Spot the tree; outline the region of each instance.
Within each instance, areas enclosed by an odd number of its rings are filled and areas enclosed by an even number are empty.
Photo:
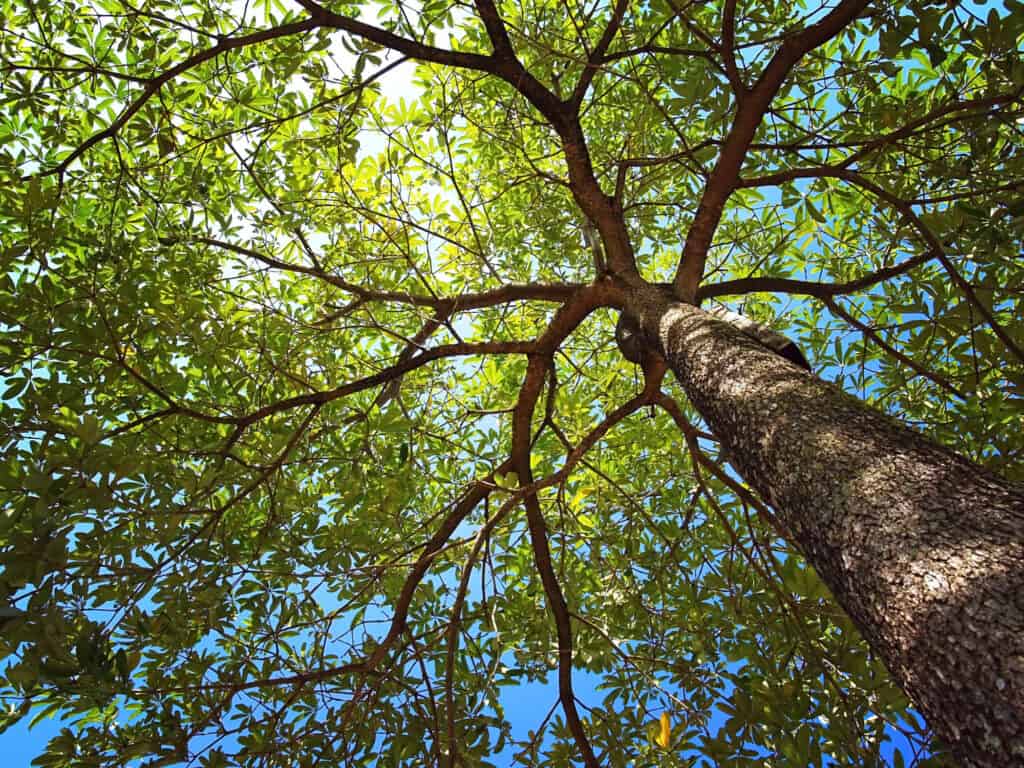
[[[3,568],[6,723],[59,714],[68,724],[39,757],[39,765],[483,765],[494,756],[528,765],[806,765],[945,764],[945,747],[965,766],[1024,764],[1024,496],[1020,493],[1024,377],[1022,116],[1024,7],[917,1],[894,5],[712,2],[518,3],[176,3],[169,0],[34,0],[3,5],[0,217],[3,222]],[[512,727],[503,692],[554,676],[558,705]],[[900,686],[937,734],[918,721]]]

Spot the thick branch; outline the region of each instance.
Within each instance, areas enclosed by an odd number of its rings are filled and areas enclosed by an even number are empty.
[[[456,766],[458,738],[455,729],[455,715],[452,682],[461,611],[467,594],[471,569],[490,533],[509,511],[525,497],[534,497],[539,489],[552,486],[566,479],[589,450],[617,424],[647,404],[655,402],[660,396],[657,385],[660,381],[660,376],[656,383],[648,383],[643,392],[611,412],[569,451],[563,464],[558,470],[539,481],[522,487],[511,496],[494,515],[481,526],[474,541],[473,547],[467,558],[451,612],[449,623],[446,662],[446,699],[448,746],[448,766]]]
[[[402,37],[391,32],[336,13],[311,0],[296,0],[299,4],[309,12],[316,25],[335,28],[418,60],[486,72],[495,73],[496,67],[493,57],[469,52],[455,51],[439,48]]]
[[[752,277],[701,285],[697,293],[697,302],[713,297],[741,295],[760,292],[795,294],[811,296],[821,299],[860,291],[905,273],[925,263],[935,256],[928,251],[898,264],[883,268],[856,279],[841,283],[828,283],[794,279],[770,277]]]
[[[736,0],[726,0],[723,7],[722,16],[722,39],[721,52],[726,75],[738,101],[742,101],[747,92],[747,88],[741,76],[736,62],[735,47],[735,24]]]
[[[913,209],[911,204],[858,173],[841,166],[834,165],[792,169],[767,176],[745,180],[743,186],[775,185],[781,180],[801,178],[836,178],[852,184],[868,192],[887,203],[901,215],[918,233],[921,239],[940,263],[968,301],[982,316],[995,334],[1018,360],[1024,362],[1024,351],[995,318],[992,313],[979,298],[971,285],[947,256],[942,242],[921,219]]]
[[[506,26],[495,5],[493,0],[475,0],[475,6],[496,54],[499,58],[504,57],[515,58],[515,56]]]
[[[587,768],[600,768],[581,721],[576,705],[572,682],[573,646],[571,620],[566,602],[553,567],[547,532],[547,526],[539,500],[535,492],[531,492],[524,499],[530,538],[536,567],[546,595],[548,606],[554,617],[558,646],[558,677],[559,697],[569,729],[573,735]],[[530,461],[530,425],[535,404],[543,384],[545,372],[551,359],[534,355],[529,365],[515,413],[512,456],[513,464],[521,482],[533,483]]]
[[[531,356],[513,415],[511,462],[522,486],[530,486],[533,482],[531,463],[531,425],[534,412],[554,351],[561,343],[597,305],[608,284],[598,283],[580,292],[576,298],[562,307],[536,342],[538,353]],[[566,717],[567,724],[580,750],[586,768],[600,768],[584,729],[576,705],[572,682],[572,660],[573,646],[571,621],[566,603],[552,565],[546,524],[536,490],[531,488],[524,496],[528,525],[535,563],[543,585],[549,607],[554,617],[558,642],[558,672],[559,698]]]
[[[583,286],[575,283],[553,284],[534,283],[518,284],[507,284],[489,291],[466,293],[453,296],[435,296],[398,291],[389,291],[369,289],[316,267],[285,262],[254,249],[209,237],[162,237],[159,241],[166,245],[171,245],[181,242],[191,242],[209,245],[252,258],[270,267],[295,273],[309,275],[352,294],[363,302],[387,302],[432,308],[447,315],[457,312],[489,307],[517,301],[539,301],[564,302]]]
[[[703,274],[708,250],[722,215],[726,201],[735,188],[739,172],[756,131],[775,96],[781,88],[794,65],[809,51],[823,44],[839,33],[854,20],[867,4],[868,0],[844,0],[822,20],[785,40],[745,99],[740,102],[733,124],[723,145],[721,153],[708,181],[687,236],[674,283],[675,293],[683,300],[693,304]]]

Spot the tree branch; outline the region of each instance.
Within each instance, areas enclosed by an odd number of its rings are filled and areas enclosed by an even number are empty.
[[[496,54],[500,58],[508,58],[515,59],[515,54],[513,50],[506,26],[495,5],[493,0],[475,0],[475,6]]]
[[[567,605],[552,564],[546,523],[536,491],[532,491],[524,497],[530,540],[534,555],[534,561],[544,589],[548,605],[554,617],[558,646],[558,679],[559,697],[568,727],[574,738],[587,768],[600,768],[577,710],[572,680],[573,644],[571,621]],[[521,482],[533,483],[530,461],[530,423],[533,411],[550,359],[534,355],[531,359],[520,394],[514,420],[512,460]]]
[[[295,0],[308,12],[317,26],[333,27],[418,60],[486,72],[496,73],[496,63],[493,57],[469,52],[455,51],[439,48],[402,37],[391,32],[336,13],[312,0]]]
[[[920,218],[907,202],[869,181],[859,174],[848,170],[842,170],[839,177],[864,189],[890,204],[894,208],[916,229],[926,244],[932,251],[967,300],[985,319],[994,333],[1016,357],[1019,361],[1024,362],[1024,352],[979,298],[973,288],[948,257],[940,240]]]
[[[758,80],[739,104],[733,124],[723,145],[721,153],[706,185],[687,236],[674,281],[675,294],[683,301],[693,304],[704,271],[708,250],[722,215],[725,203],[736,187],[739,172],[753,138],[764,116],[794,65],[809,51],[823,44],[839,33],[858,16],[869,0],[844,0],[819,22],[784,40]]]
[[[442,345],[424,351],[420,355],[402,360],[372,375],[339,386],[329,390],[321,390],[284,399],[264,406],[242,416],[230,416],[207,413],[184,405],[173,398],[120,358],[99,357],[119,364],[144,387],[170,406],[161,415],[179,414],[210,423],[235,425],[244,428],[275,414],[305,405],[323,405],[340,398],[382,385],[431,361],[449,357],[485,354],[531,354],[535,349],[533,342],[510,341],[506,342],[466,342]]]
[[[855,328],[881,348],[888,354],[921,376],[928,379],[948,393],[953,395],[962,400],[966,400],[964,393],[948,381],[919,364],[882,339],[874,329],[860,321],[849,313],[830,297],[826,297],[823,302],[831,311]]]
[[[941,241],[921,219],[913,209],[911,204],[861,175],[840,165],[793,169],[768,176],[745,180],[742,186],[756,186],[764,184],[776,184],[780,178],[784,180],[800,178],[835,178],[845,181],[866,191],[887,203],[900,214],[918,233],[921,239],[939,262],[970,304],[981,314],[997,337],[1018,360],[1024,362],[1024,351],[995,318],[991,311],[981,302],[973,288],[948,257]]]
[[[479,529],[472,548],[465,560],[454,602],[451,609],[447,635],[445,690],[447,764],[449,768],[454,768],[458,763],[458,738],[455,725],[455,708],[453,680],[461,615],[474,565],[495,526],[522,500],[517,493],[505,501],[496,513],[484,522]]]
[[[583,726],[576,705],[572,681],[573,646],[571,622],[565,600],[552,565],[546,524],[536,490],[528,487],[533,483],[531,464],[531,425],[535,407],[544,383],[545,374],[552,362],[552,354],[562,342],[597,305],[597,300],[606,288],[604,283],[597,283],[583,290],[571,301],[561,307],[545,331],[536,341],[536,352],[530,358],[513,415],[512,446],[510,460],[524,490],[524,501],[534,560],[544,588],[549,608],[554,617],[558,642],[558,672],[559,698],[570,730],[588,768],[600,768]]]
[[[340,386],[330,390],[320,391],[285,399],[258,409],[242,417],[222,417],[218,423],[231,423],[246,426],[279,412],[305,404],[324,404],[348,395],[384,384],[399,376],[436,359],[457,356],[487,354],[531,354],[534,350],[534,343],[511,341],[507,342],[483,342],[446,344],[427,350],[416,356],[388,367],[378,373]]]
[[[491,474],[475,482],[455,506],[425,545],[420,555],[404,583],[395,604],[392,620],[387,633],[382,641],[364,663],[367,668],[374,669],[384,660],[391,644],[405,631],[408,612],[415,592],[435,557],[463,521],[497,486],[494,482],[494,474],[505,474],[510,468],[513,462],[506,460]]]
[[[722,37],[721,52],[726,75],[739,103],[746,97],[747,87],[743,80],[736,63],[735,46],[735,24],[736,0],[726,0],[723,6],[722,17]]]
[[[630,0],[616,0],[611,17],[597,45],[590,54],[570,99],[574,111],[578,112],[580,106],[593,79],[601,65],[606,60],[605,55],[619,29],[628,6]]]
[[[484,308],[517,301],[537,300],[561,303],[566,301],[583,286],[577,283],[549,284],[538,283],[506,284],[496,289],[444,297],[398,291],[384,291],[369,289],[315,267],[288,263],[267,255],[257,250],[210,237],[168,237],[160,237],[160,242],[166,245],[189,242],[206,244],[255,259],[272,268],[312,276],[356,296],[363,302],[386,302],[433,308],[448,315],[458,312]]]
[[[932,252],[926,252],[898,264],[883,268],[856,279],[841,283],[828,283],[794,279],[770,277],[752,277],[701,285],[697,293],[697,303],[712,297],[742,295],[751,293],[764,292],[806,295],[822,299],[844,294],[854,293],[910,271],[935,257]]]
[[[318,27],[319,23],[311,18],[233,38],[223,39],[215,45],[196,54],[148,81],[141,95],[131,102],[108,127],[92,135],[76,148],[55,167],[39,172],[39,176],[62,174],[76,159],[80,157],[93,146],[116,135],[127,122],[134,115],[165,85],[174,78],[190,69],[223,53],[274,39],[310,31]]]

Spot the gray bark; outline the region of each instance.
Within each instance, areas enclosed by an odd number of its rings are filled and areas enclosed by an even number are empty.
[[[627,310],[638,319],[645,338],[660,349],[696,408],[725,447],[735,468],[773,507],[799,547],[928,722],[965,766],[1024,766],[1024,492],[797,367],[729,325],[652,287],[634,292]]]

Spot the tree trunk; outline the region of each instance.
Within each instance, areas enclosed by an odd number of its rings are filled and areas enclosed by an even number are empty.
[[[938,735],[948,743],[965,766],[1024,766],[1024,492],[809,374],[727,324],[690,305],[679,304],[658,288],[645,288],[633,293],[628,310],[637,318],[645,336],[662,351],[687,394],[725,448],[735,469],[771,504],[807,558]]]

